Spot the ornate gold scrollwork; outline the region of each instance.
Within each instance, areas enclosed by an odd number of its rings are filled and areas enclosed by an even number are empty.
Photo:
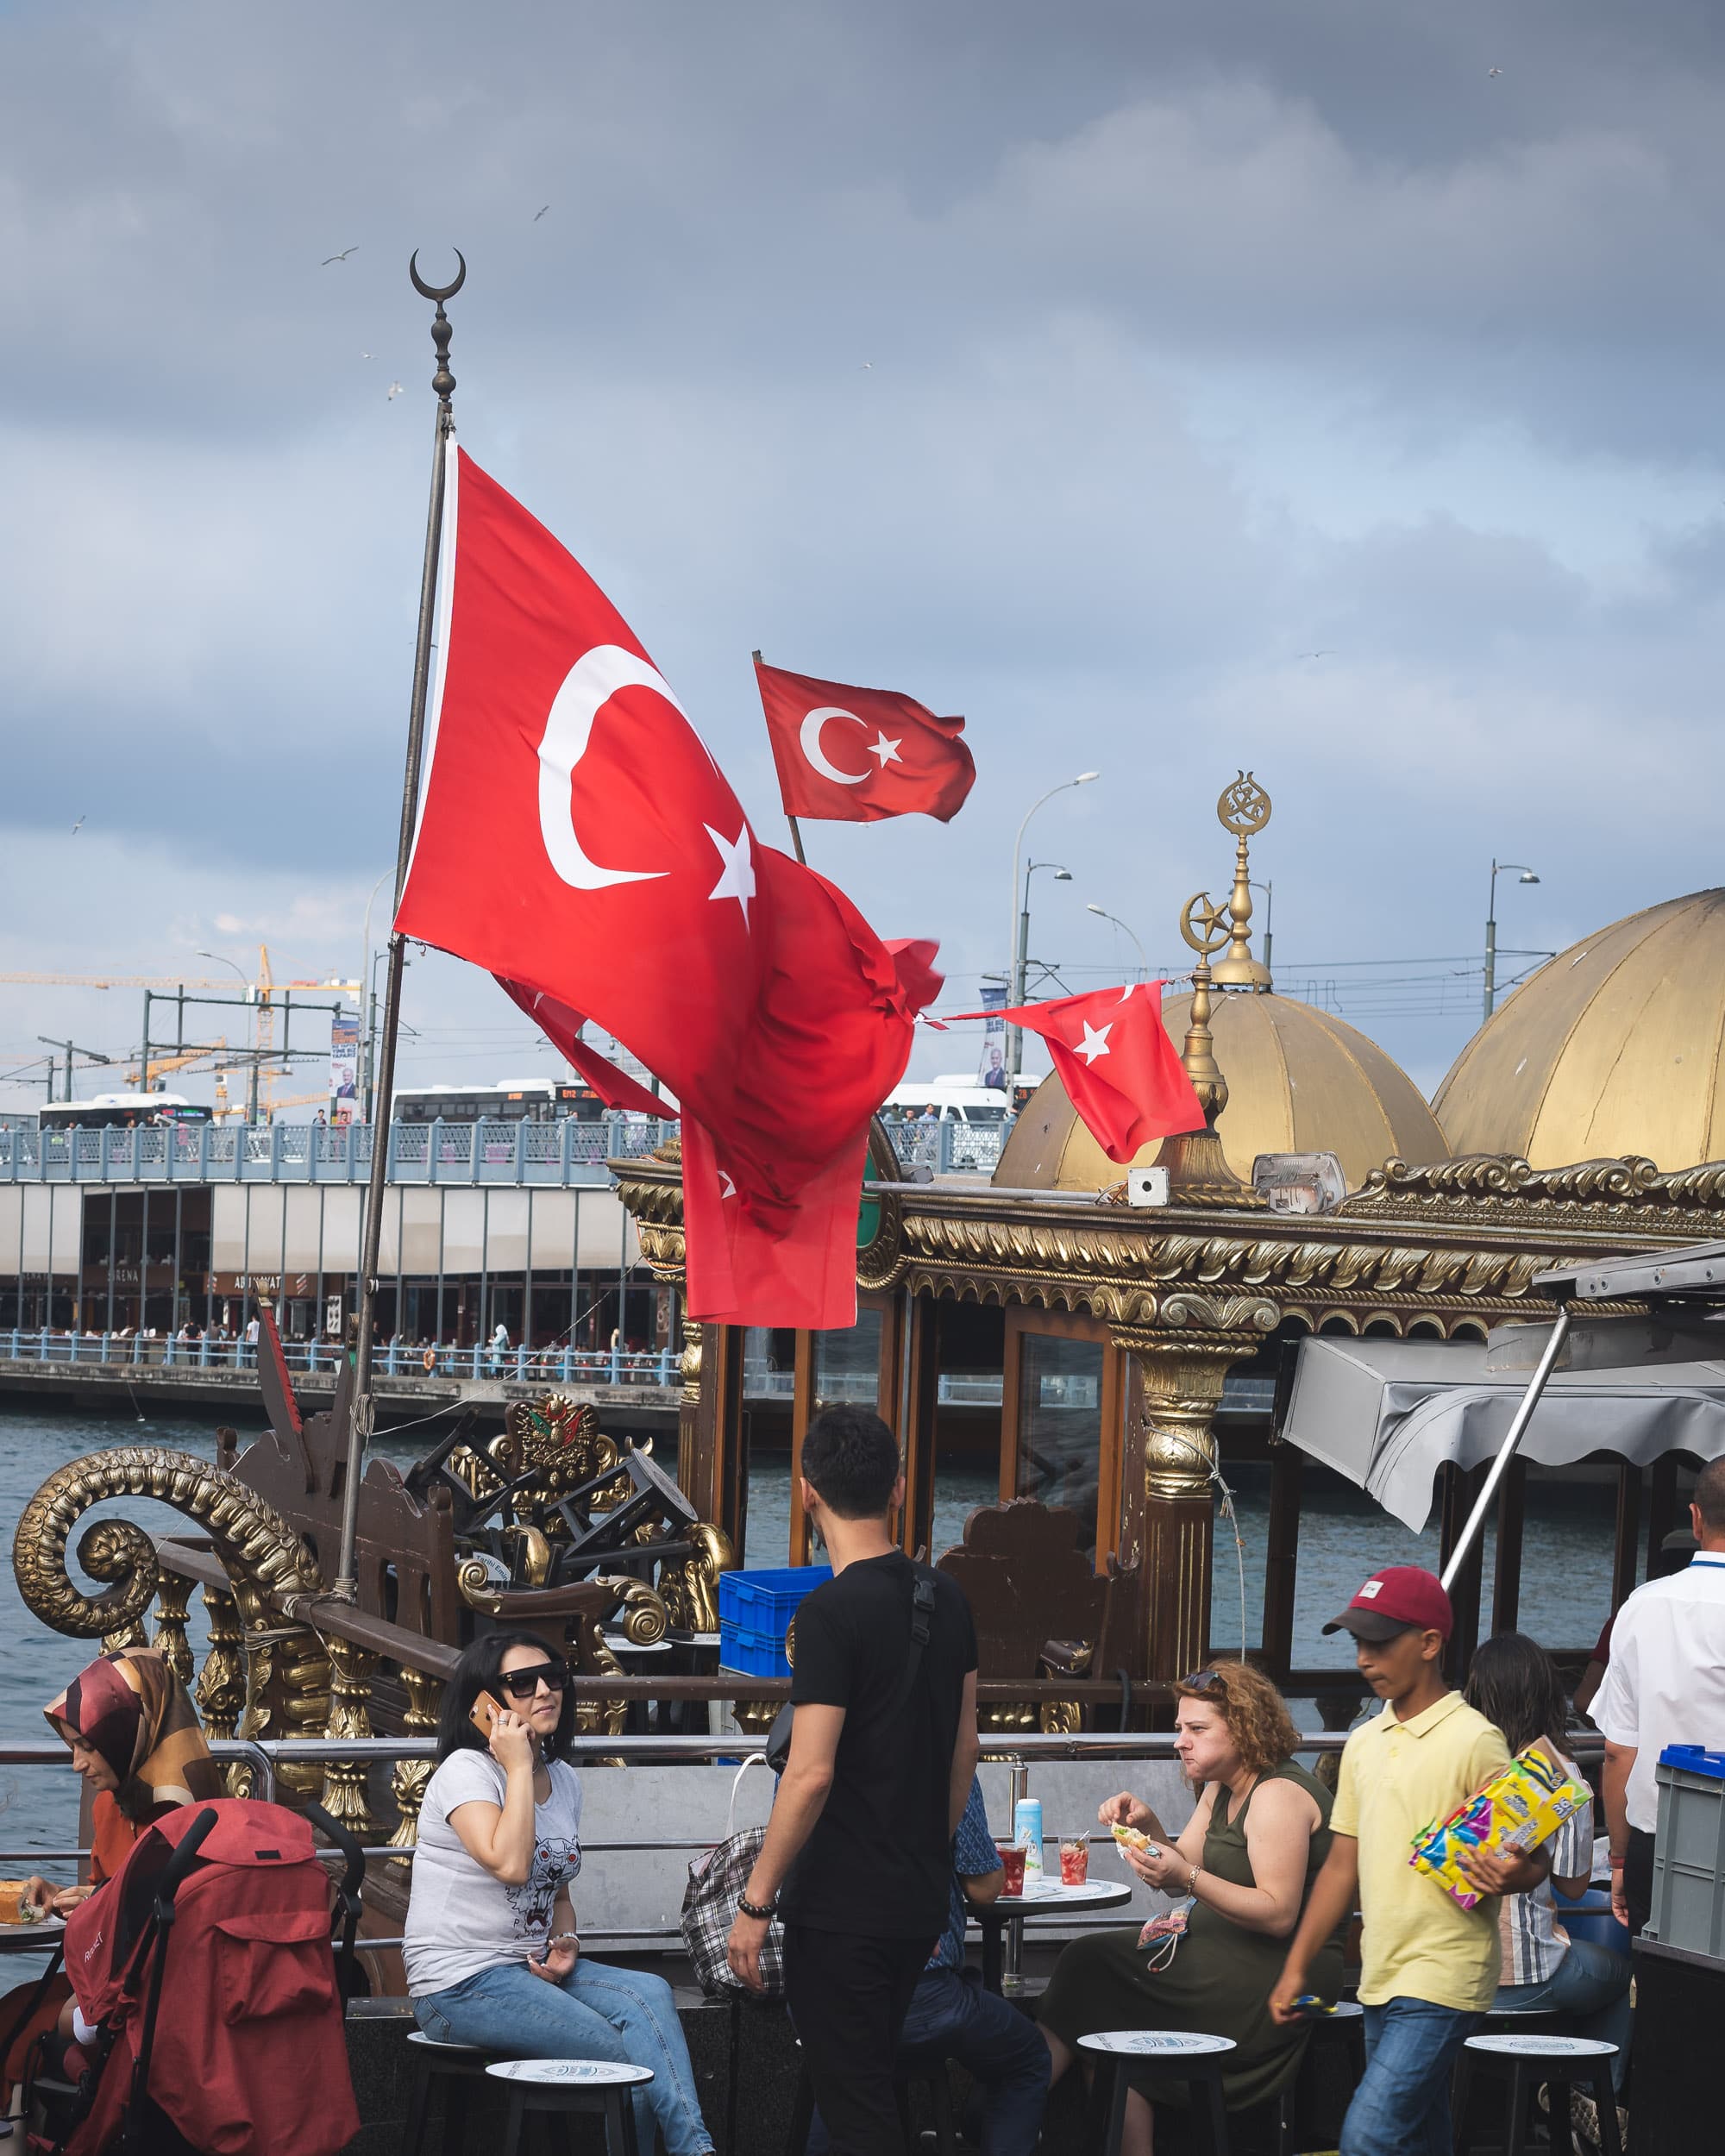
[[[624,1638],[635,1647],[654,1646],[664,1639],[671,1625],[666,1602],[654,1588],[643,1582],[619,1577],[608,1583],[620,1590],[620,1601],[613,1617]]]
[[[687,1531],[687,1539],[696,1545],[693,1553],[674,1569],[663,1568],[661,1584],[672,1623],[679,1629],[694,1633],[716,1633],[719,1627],[718,1600],[719,1574],[735,1565],[734,1548],[724,1530],[713,1522],[699,1522]]]
[[[244,1709],[236,1734],[246,1739],[272,1733],[278,1713],[285,1736],[317,1735],[328,1710],[329,1664],[320,1642],[304,1625],[277,1623],[277,1608],[288,1595],[323,1593],[325,1585],[310,1550],[283,1518],[235,1476],[191,1456],[156,1447],[123,1446],[72,1462],[47,1479],[23,1509],[14,1539],[14,1571],[26,1607],[52,1627],[76,1637],[97,1638],[135,1628],[160,1587],[160,1573],[152,1538],[129,1520],[96,1522],[78,1540],[77,1561],[93,1578],[110,1583],[102,1593],[87,1595],[72,1580],[66,1557],[72,1529],[91,1506],[120,1496],[151,1498],[179,1510],[203,1528],[233,1584],[234,1645],[244,1647]],[[218,1663],[216,1682],[210,1683],[224,1596],[205,1596],[211,1620],[211,1651],[198,1691],[225,1695],[232,1680]],[[282,1785],[300,1796],[314,1795],[323,1782],[322,1767],[298,1764],[279,1771]],[[249,1789],[249,1774],[242,1768],[229,1778]]]
[[[34,1614],[59,1632],[93,1639],[138,1622],[160,1589],[160,1575],[153,1539],[141,1529],[126,1520],[104,1520],[88,1529],[78,1545],[78,1563],[94,1578],[111,1583],[103,1593],[88,1596],[73,1583],[66,1565],[67,1544],[78,1520],[97,1502],[124,1496],[152,1498],[183,1513],[204,1529],[235,1583],[266,1597],[291,1591],[323,1593],[325,1586],[308,1548],[282,1517],[235,1476],[191,1456],[154,1447],[124,1446],[73,1461],[50,1476],[25,1507],[15,1534],[13,1557],[20,1595]]]

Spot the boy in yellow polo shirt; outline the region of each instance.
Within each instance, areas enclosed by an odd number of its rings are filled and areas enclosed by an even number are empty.
[[[1368,2065],[1343,2126],[1340,2156],[1449,2156],[1449,2084],[1453,2059],[1495,1997],[1501,1956],[1496,1898],[1467,1911],[1410,1861],[1413,1840],[1427,1826],[1446,1816],[1509,1761],[1503,1735],[1445,1683],[1439,1664],[1453,1625],[1449,1597],[1436,1577],[1415,1567],[1392,1567],[1371,1576],[1326,1633],[1346,1628],[1356,1637],[1358,1668],[1385,1708],[1347,1739],[1330,1822],[1333,1840],[1269,2005],[1276,2021],[1294,2022],[1313,1956],[1357,1905],[1364,1917],[1361,1984]],[[1475,1854],[1463,1863],[1471,1885],[1490,1896],[1532,1890],[1549,1869],[1544,1857],[1506,1858]]]

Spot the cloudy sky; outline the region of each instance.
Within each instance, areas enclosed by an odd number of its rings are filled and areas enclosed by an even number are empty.
[[[678,689],[769,843],[783,831],[748,658],[905,690],[967,718],[980,780],[957,823],[814,828],[810,849],[885,933],[938,936],[957,1000],[1005,956],[1013,830],[1038,793],[1090,766],[1106,776],[1041,812],[1033,850],[1074,876],[1039,880],[1032,948],[1074,989],[1122,977],[1132,950],[1083,906],[1106,906],[1171,965],[1181,903],[1231,871],[1214,800],[1242,765],[1275,797],[1254,873],[1273,883],[1278,984],[1338,1007],[1434,1085],[1473,1025],[1490,858],[1534,863],[1540,886],[1500,885],[1501,941],[1547,951],[1628,911],[1718,881],[1711,800],[1720,777],[1722,481],[1722,17],[1705,0],[1460,0],[1416,9],[1402,0],[656,0],[255,8],[172,0],[0,0],[0,195],[5,398],[0,415],[0,971],[220,975],[267,941],[278,977],[358,971],[367,894],[392,860],[431,419],[427,310],[405,281],[411,248],[435,275],[460,244],[471,272],[453,312],[461,438],[598,576]],[[461,1081],[554,1066],[490,982],[430,957],[409,974],[407,1075]],[[121,1055],[139,1038],[138,994],[0,985],[0,1103],[24,1101],[39,1033]]]

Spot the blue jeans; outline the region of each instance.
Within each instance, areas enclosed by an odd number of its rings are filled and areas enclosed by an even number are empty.
[[[1051,2073],[1049,2049],[1037,2025],[1003,1998],[983,1990],[978,1974],[944,1969],[925,1972],[913,1995],[894,2056],[895,2071],[938,2071],[947,2059],[955,2060],[970,2074],[982,2093],[982,2156],[1029,2156],[1038,2141]],[[831,2144],[819,2111],[814,2113],[806,2156],[825,2156]]]
[[[668,1984],[652,1974],[607,1966],[582,1958],[561,1984],[533,1975],[523,1962],[496,1965],[441,1992],[416,1997],[412,2002],[420,2028],[434,2040],[476,2045],[508,2057],[607,2060],[650,2068],[655,2079],[633,2093],[637,2131],[643,2152],[651,2151],[656,2122],[669,2156],[712,2156],[713,2143],[702,2118],[690,2060]]]
[[[1572,1939],[1552,1975],[1539,1985],[1500,1986],[1493,2003],[1496,2010],[1538,2010],[1560,2013],[1572,2019],[1574,2035],[1611,2042],[1619,2047],[1610,2067],[1614,2088],[1621,2090],[1628,2061],[1632,2015],[1629,1991],[1632,1967],[1628,1959],[1590,1940]]]
[[[1451,2156],[1450,2084],[1454,2059],[1481,2017],[1415,1998],[1398,1997],[1363,2010],[1368,2067],[1346,2113],[1340,2139],[1340,2156]]]

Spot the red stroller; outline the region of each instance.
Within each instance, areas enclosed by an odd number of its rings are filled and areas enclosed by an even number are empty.
[[[142,1833],[116,1879],[73,1913],[66,1926],[65,1964],[82,2020],[99,2031],[76,2090],[39,2149],[73,2156],[334,2156],[360,2129],[344,2046],[343,1997],[350,1989],[364,1853],[320,1806],[302,1815],[270,1803],[227,1799],[179,1809]],[[343,1847],[348,1866],[337,1898],[342,1927],[341,1976],[332,1948],[329,1875],[317,1855],[310,1819]]]

